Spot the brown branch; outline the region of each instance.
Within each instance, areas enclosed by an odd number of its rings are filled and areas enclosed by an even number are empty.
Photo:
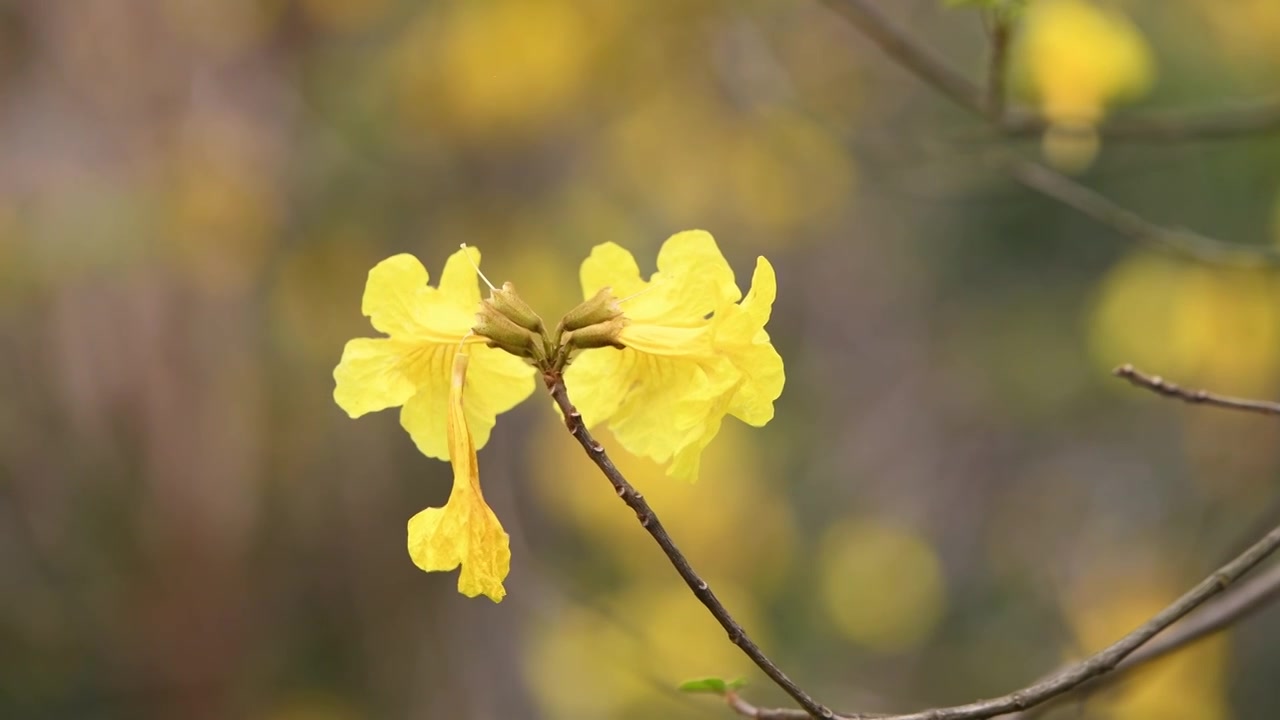
[[[1280,263],[1280,250],[1267,246],[1234,244],[1186,230],[1165,227],[1152,222],[1098,193],[1039,163],[1024,160],[996,161],[1012,177],[1023,185],[1065,205],[1131,239],[1199,260],[1219,265],[1249,268],[1269,266]]]
[[[1224,630],[1280,597],[1280,564],[1275,564],[1257,576],[1251,578],[1174,626],[1168,633],[1157,638],[1129,656],[1110,673],[1082,684],[1068,693],[1061,695],[1031,709],[1006,716],[1007,720],[1029,720],[1057,706],[1076,695],[1088,695],[1113,684],[1138,668]]]
[[[1280,97],[1270,97],[1248,103],[1208,110],[1156,111],[1117,117],[1103,123],[1099,128],[1099,134],[1104,140],[1140,143],[1171,143],[1231,139],[1280,130]],[[1044,118],[1033,115],[1024,116],[1001,123],[1000,129],[1003,134],[1014,136],[1037,135],[1046,130],[1047,124]]]
[[[1280,547],[1280,527],[1276,527],[1243,553],[1210,575],[1185,594],[1145,623],[1115,643],[1090,657],[1019,690],[1001,697],[952,707],[938,708],[908,714],[883,716],[881,720],[983,720],[1037,706],[1115,670],[1124,660],[1160,633],[1222,591]],[[793,711],[756,708],[757,716],[777,720],[798,720],[806,716]],[[859,718],[858,714],[840,717]],[[1237,619],[1238,614],[1222,622]]]
[[[894,61],[960,106],[980,116],[988,117],[983,91],[974,83],[956,71],[945,61],[917,42],[890,21],[868,0],[821,0],[831,9],[856,27]]]
[[[775,683],[791,696],[804,711],[799,717],[834,718],[833,712],[815,700],[793,682],[756,645],[690,564],[663,527],[657,516],[640,493],[631,485],[614,464],[603,447],[590,433],[583,422],[579,412],[570,401],[561,375],[557,372],[544,373],[544,380],[551,395],[563,413],[566,427],[613,486],[616,493],[635,513],[642,527],[650,534],[693,593],[725,630],[731,642],[736,645]]]
[[[1233,397],[1212,393],[1202,389],[1195,390],[1185,389],[1158,376],[1148,375],[1138,370],[1132,364],[1126,364],[1113,369],[1113,374],[1137,386],[1167,397],[1171,397],[1192,404],[1202,404],[1226,409],[1250,412],[1273,416],[1280,415],[1280,403]]]

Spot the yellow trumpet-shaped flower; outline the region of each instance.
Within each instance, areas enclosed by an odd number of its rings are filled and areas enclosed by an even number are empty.
[[[773,401],[780,395],[784,380],[783,364],[764,330],[776,292],[776,279],[769,261],[759,257],[750,295],[743,302],[733,274],[711,235],[703,231],[684,231],[666,240],[657,257],[658,272],[645,282],[631,253],[610,242],[596,247],[580,269],[583,292],[588,299],[607,286],[618,296],[624,322],[616,340],[623,348],[604,347],[584,351],[563,374],[568,390],[588,426],[605,421],[626,450],[666,464],[669,475],[696,480],[701,452],[714,437],[727,413],[759,427],[773,417]]]
[[[468,428],[468,414],[464,408],[463,397],[469,356],[464,352],[454,354],[447,406],[447,433],[454,478],[452,491],[444,508],[428,508],[415,515],[408,523],[408,551],[415,564],[424,571],[450,571],[461,566],[457,590],[470,598],[482,593],[497,603],[505,596],[503,581],[509,572],[510,562],[509,539],[496,516],[484,500],[479,483],[476,445]]]
[[[429,287],[427,270],[410,254],[395,255],[381,262],[370,271],[362,303],[362,312],[371,319],[373,327],[389,337],[349,340],[334,374],[336,403],[352,417],[401,405],[400,422],[422,453],[433,458],[450,459],[450,446],[446,424],[453,358],[465,341],[473,355],[466,379],[467,401],[463,409],[477,447],[484,447],[497,416],[525,399],[534,390],[533,369],[519,358],[481,344],[484,338],[470,334],[481,300],[476,267],[480,254],[472,247],[457,251],[446,262],[438,287]]]

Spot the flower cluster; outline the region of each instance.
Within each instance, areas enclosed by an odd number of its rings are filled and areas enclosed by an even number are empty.
[[[777,290],[773,267],[761,256],[745,298],[711,234],[688,230],[666,240],[657,257],[658,271],[644,281],[632,254],[611,242],[597,246],[580,268],[584,301],[550,330],[508,283],[481,300],[478,250],[466,247],[449,257],[437,287],[429,287],[427,271],[413,256],[401,254],[384,260],[370,271],[362,311],[386,337],[350,340],[335,371],[335,402],[352,417],[400,405],[401,423],[424,455],[452,461],[454,488],[444,508],[428,508],[410,519],[408,545],[412,560],[425,571],[461,569],[458,586],[463,594],[501,600],[510,558],[507,536],[480,491],[476,451],[485,444],[498,415],[522,401],[533,391],[535,369],[554,382],[561,378],[588,426],[605,423],[625,450],[666,465],[669,475],[695,481],[702,450],[713,440],[727,414],[758,427],[768,422],[784,383],[783,363],[765,331]]]

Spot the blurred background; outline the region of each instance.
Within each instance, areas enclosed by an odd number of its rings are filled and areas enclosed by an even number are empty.
[[[1013,182],[983,160],[993,148],[1051,161],[1152,220],[1264,247],[1280,239],[1276,136],[1178,144],[1108,144],[1065,158],[1037,138],[1001,139],[889,61],[851,26],[817,0],[702,0],[679,3],[565,0],[11,0],[0,3],[0,717],[26,719],[729,718],[716,698],[675,693],[678,682],[705,675],[746,678],[753,703],[787,701],[728,641],[540,399],[503,416],[480,458],[487,497],[512,537],[512,571],[502,604],[457,595],[454,575],[420,573],[405,554],[405,521],[449,494],[449,467],[419,455],[392,410],[352,421],[332,402],[332,372],[346,339],[374,334],[359,309],[367,269],[391,253],[414,252],[435,275],[461,241],[481,247],[486,272],[554,318],[580,299],[576,268],[594,244],[613,240],[633,250],[647,274],[662,240],[683,228],[711,230],[745,287],[758,254],[776,265],[780,291],[769,330],[789,372],[774,422],[759,430],[729,420],[690,487],[619,451],[618,460],[710,583],[772,658],[822,702],[855,711],[903,711],[1004,693],[1117,638],[1213,569],[1279,516],[1280,425],[1160,399],[1108,377],[1118,362],[1226,393],[1280,397],[1280,283],[1268,270],[1227,270],[1148,250]],[[1048,78],[1035,64],[1074,68],[1053,46],[1015,48],[1009,68],[1014,98],[1033,104],[1078,80],[1120,115],[1154,108],[1209,107],[1274,91],[1280,65],[1276,3],[1137,0],[1116,5],[1132,23],[1118,40],[1071,28],[1084,56],[1114,40],[1126,49],[1123,89],[1089,77]],[[1280,616],[1266,611],[1062,715],[1123,720],[1277,717]],[[977,80],[987,61],[982,12],[924,0],[880,4],[901,26]]]

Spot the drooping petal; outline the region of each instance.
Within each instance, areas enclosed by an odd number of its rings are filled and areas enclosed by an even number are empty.
[[[412,358],[411,369],[405,371],[415,386],[415,393],[403,403],[400,415],[400,424],[409,434],[420,452],[429,457],[444,460],[449,460],[450,447],[447,437],[447,423],[450,380],[450,369],[457,351],[457,345],[427,344],[418,347]],[[490,428],[494,422],[491,418]],[[488,428],[485,433],[487,439]]]
[[[449,571],[460,567],[458,591],[469,597],[483,594],[498,603],[505,595],[503,581],[509,572],[510,562],[509,539],[496,516],[484,500],[479,482],[476,446],[468,429],[463,399],[468,360],[467,353],[457,353],[453,359],[447,406],[447,428],[455,483],[444,508],[429,508],[418,513],[408,523],[408,551],[415,564],[425,571]]]
[[[358,338],[348,342],[344,348],[343,355],[333,374],[335,382],[334,401],[352,418],[401,404],[415,393],[415,385],[401,370],[400,365],[404,355],[411,348],[400,341],[388,338]]]
[[[470,367],[466,381],[467,398],[465,408],[469,427],[476,447],[481,449],[487,443],[497,417],[528,397],[535,389],[533,368],[520,359],[496,349],[478,345],[467,348],[471,354]],[[422,347],[414,356],[411,370],[407,371],[417,390],[403,405],[400,418],[402,427],[408,432],[420,451],[429,457],[445,460],[449,459],[450,446],[447,442],[447,424],[450,378],[450,370],[459,346],[429,345]]]

